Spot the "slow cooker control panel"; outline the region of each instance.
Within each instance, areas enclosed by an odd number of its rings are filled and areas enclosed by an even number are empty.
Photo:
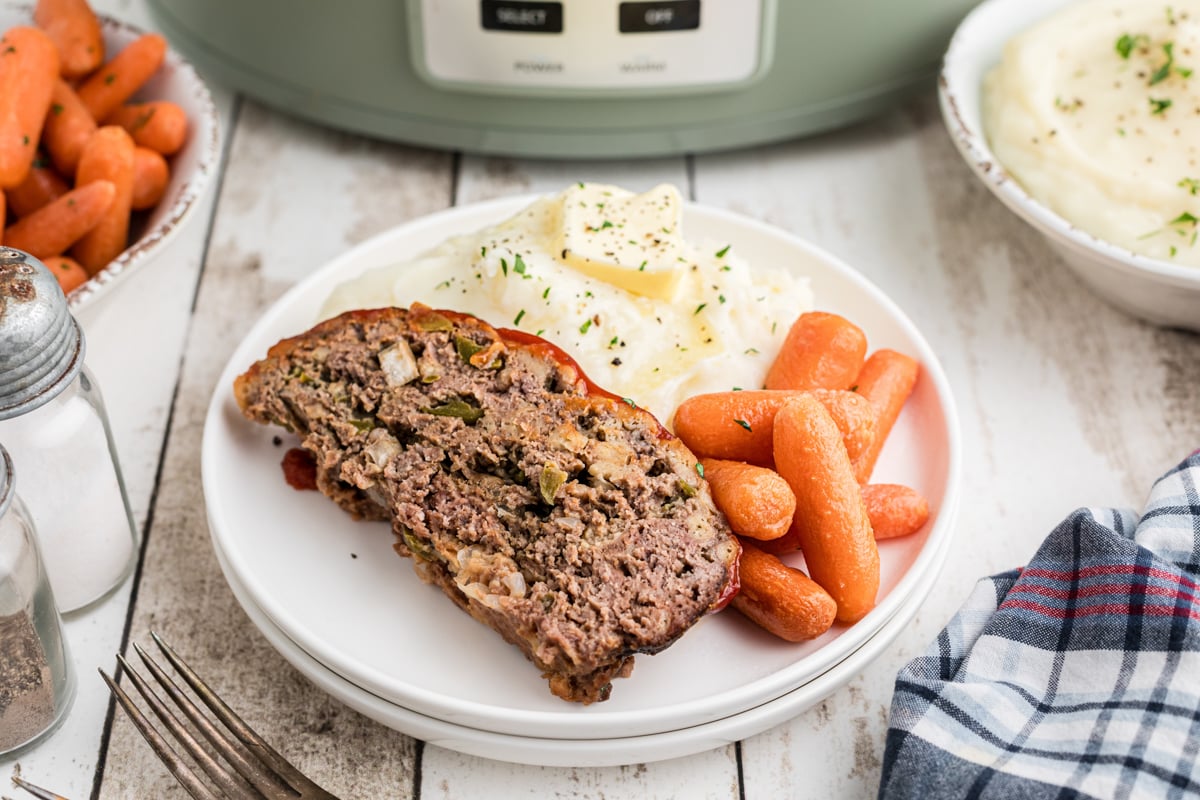
[[[412,27],[418,71],[431,81],[449,87],[538,92],[562,90],[680,89],[737,85],[753,79],[764,67],[764,24],[770,0],[409,0],[415,23]]]

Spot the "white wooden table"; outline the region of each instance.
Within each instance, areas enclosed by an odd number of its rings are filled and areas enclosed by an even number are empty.
[[[145,548],[137,574],[104,603],[65,622],[81,687],[68,720],[56,734],[18,759],[25,776],[71,798],[182,797],[182,793],[111,703],[95,669],[114,670],[114,654],[156,630],[172,641],[260,732],[333,792],[346,797],[860,798],[876,793],[894,673],[936,635],[979,577],[1023,564],[1057,520],[1080,505],[1141,506],[1152,480],[1200,444],[1200,336],[1150,327],[1114,311],[1081,288],[1036,235],[982,189],[956,154],[938,116],[932,90],[880,119],[824,136],[739,152],[627,162],[540,162],[440,152],[375,141],[298,122],[215,85],[225,138],[222,166],[199,212],[160,257],[79,315],[88,337],[88,359],[104,390]],[[640,190],[665,180],[679,185],[692,200],[753,216],[811,240],[862,271],[913,318],[939,354],[958,401],[964,445],[963,500],[951,553],[939,585],[884,656],[821,704],[781,726],[729,747],[669,761],[614,768],[542,768],[498,762],[428,746],[366,719],[313,688],[274,651],[238,607],[211,553],[199,476],[203,416],[222,366],[257,316],[287,288],[355,244],[409,219],[450,206],[511,194],[558,190],[575,180],[605,181]],[[96,8],[145,27],[154,27],[140,0],[104,0]],[[11,760],[0,760],[0,792],[10,792]]]

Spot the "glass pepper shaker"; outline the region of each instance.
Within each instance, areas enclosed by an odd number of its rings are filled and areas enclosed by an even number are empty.
[[[75,679],[55,601],[40,558],[37,539],[27,510],[15,491],[15,474],[9,454],[0,445],[0,757],[8,756],[31,745],[58,727],[74,697]]]
[[[0,439],[21,471],[25,497],[37,528],[42,556],[61,612],[78,610],[109,594],[131,572],[136,556],[138,539],[99,386],[84,364],[85,339],[55,278],[39,260],[20,250],[0,246]]]

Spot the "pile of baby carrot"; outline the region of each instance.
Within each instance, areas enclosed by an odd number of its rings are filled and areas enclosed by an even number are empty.
[[[106,53],[100,22],[86,0],[37,0],[32,25],[9,28],[0,40],[0,209],[1,243],[28,252],[43,261],[55,274],[64,291],[70,291],[106,266],[128,246],[132,214],[154,207],[164,195],[171,171],[167,159],[183,146],[189,125],[185,110],[170,101],[129,102],[134,95],[159,68],[167,51],[166,39],[156,33],[139,36],[115,54]]]
[[[796,319],[766,377],[765,389],[704,394],[684,400],[674,415],[675,434],[696,454],[715,501],[742,542],[741,588],[731,605],[769,631],[791,642],[817,638],[836,622],[854,623],[874,607],[880,579],[877,540],[915,533],[928,521],[928,502],[914,489],[898,484],[873,484],[869,480],[884,444],[916,382],[920,367],[914,359],[891,349],[879,349],[867,356],[867,338],[859,327],[837,314],[810,311]],[[778,555],[800,550],[810,574],[783,563]]]

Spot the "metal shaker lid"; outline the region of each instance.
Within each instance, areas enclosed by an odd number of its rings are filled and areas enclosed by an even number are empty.
[[[42,405],[62,391],[82,368],[84,344],[82,331],[69,311],[66,298],[55,278],[37,258],[14,248],[0,247],[0,420],[18,416]]]

